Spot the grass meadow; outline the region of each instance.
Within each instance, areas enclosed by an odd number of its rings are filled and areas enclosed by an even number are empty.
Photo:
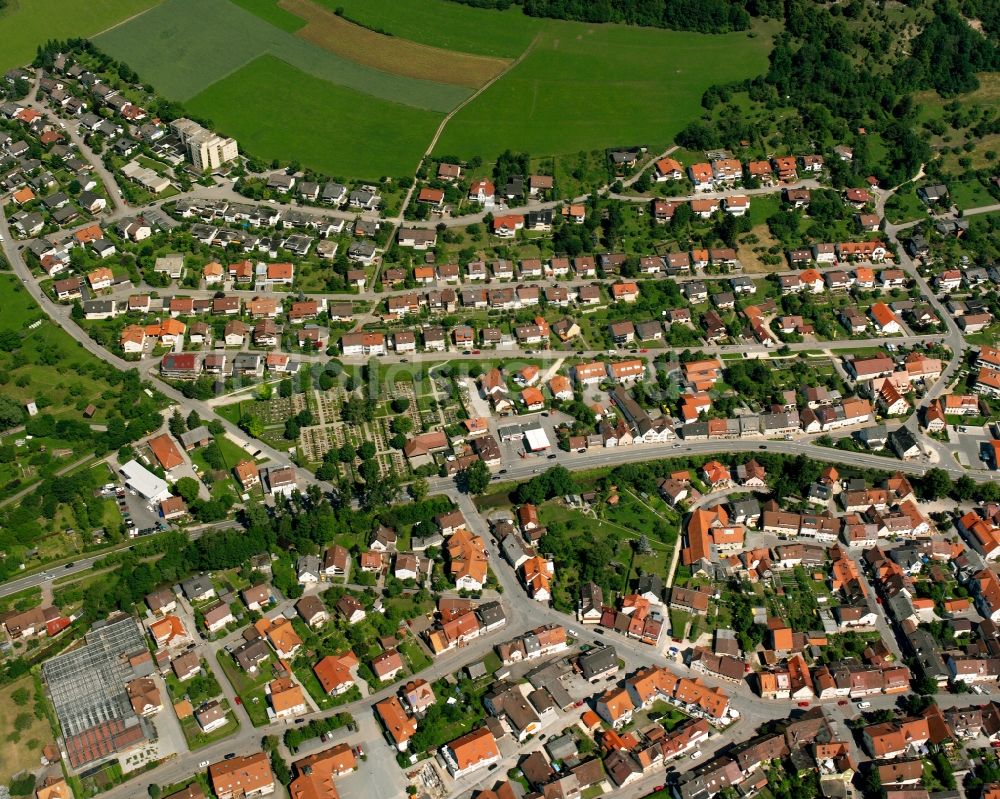
[[[1000,133],[989,133],[984,136],[976,136],[970,129],[983,116],[990,114],[1000,101],[1000,73],[979,73],[978,78],[981,86],[976,90],[953,98],[944,98],[934,91],[925,91],[914,94],[914,103],[919,107],[918,118],[920,123],[943,124],[943,132],[926,131],[925,136],[933,151],[940,154],[943,170],[955,174],[959,174],[964,171],[958,160],[965,157],[971,158],[973,169],[981,169],[996,163],[985,154],[1000,152]],[[960,113],[954,116],[945,109],[953,103],[959,107]],[[966,143],[971,143],[972,148],[969,152],[965,150]]]
[[[246,150],[266,159],[298,159],[304,164],[328,174],[374,179],[384,176],[400,176],[412,173],[441,119],[439,114],[378,100],[313,77],[268,54],[253,61],[188,101],[186,105],[193,113],[212,120],[221,132],[236,137]],[[263,104],[268,97],[285,99],[280,112],[264,110]]]
[[[0,72],[28,63],[34,59],[37,47],[48,40],[93,35],[157,4],[160,0],[68,0],[15,0],[0,15]]]
[[[0,371],[4,379],[2,390],[5,396],[21,404],[44,397],[46,411],[59,418],[67,415],[79,419],[79,413],[89,402],[98,406],[94,421],[103,420],[108,401],[101,396],[111,388],[104,378],[105,365],[87,352],[67,333],[45,315],[13,274],[1,274],[0,279],[0,307],[4,308],[0,320],[0,331],[13,331],[22,337],[22,346],[13,353],[0,353]],[[41,322],[35,327],[30,327],[34,322]]]
[[[146,13],[96,38],[97,45],[114,57],[127,63],[167,98],[185,102],[263,55],[271,55],[314,77],[334,85],[364,93],[374,98],[422,109],[444,112],[454,107],[472,92],[468,88],[389,74],[340,57],[266,21],[262,17],[226,0],[167,0]],[[301,101],[294,92],[284,95],[268,95],[263,86],[253,105],[258,109],[267,108],[277,115],[286,115],[289,106]],[[284,157],[296,157],[293,152]]]
[[[0,729],[4,729],[4,736],[0,743],[0,783],[5,785],[15,775],[26,770],[32,771],[37,769],[43,745],[53,742],[53,734],[45,715],[40,719],[35,716],[33,699],[36,688],[30,676],[26,676],[0,689]],[[23,706],[13,702],[13,693],[27,690],[30,699]]]
[[[556,22],[548,24],[530,55],[458,113],[447,125],[435,150],[439,153],[454,153],[463,158],[478,155],[488,161],[507,148],[537,155],[557,155],[591,149],[639,144],[664,145],[672,141],[676,133],[701,112],[700,97],[707,87],[764,72],[772,36],[737,33],[716,36],[619,26],[593,26]]]

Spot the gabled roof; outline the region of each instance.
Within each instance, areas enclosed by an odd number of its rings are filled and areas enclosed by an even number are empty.
[[[148,444],[151,451],[165,471],[169,471],[184,463],[183,457],[178,449],[169,436],[164,433],[149,439]]]

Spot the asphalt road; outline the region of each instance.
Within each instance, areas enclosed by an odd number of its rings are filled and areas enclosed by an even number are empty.
[[[49,564],[45,568],[36,570],[22,577],[0,584],[0,598],[40,585],[51,580],[77,574],[92,568],[96,562],[115,552],[130,548],[144,539],[139,538],[124,542],[119,546],[106,549],[99,553],[73,559],[64,558]],[[227,520],[205,525],[199,525],[187,528],[186,532],[191,539],[195,539],[211,531],[242,527],[236,520]]]

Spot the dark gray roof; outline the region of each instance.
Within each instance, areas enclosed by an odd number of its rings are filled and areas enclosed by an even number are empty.
[[[185,581],[181,584],[185,595],[188,599],[206,592],[210,589],[214,589],[212,582],[208,576],[204,575],[197,575]]]
[[[617,667],[617,654],[613,646],[604,646],[580,655],[578,661],[584,677],[589,679]]]
[[[909,450],[917,445],[915,438],[908,428],[900,427],[889,434],[888,438],[892,447],[901,453]]]
[[[578,751],[573,734],[566,734],[556,738],[550,739],[545,745],[545,749],[554,760],[562,760],[576,755]]]
[[[760,504],[754,497],[749,499],[739,500],[732,503],[734,515],[741,516],[759,516],[761,512]]]
[[[663,594],[663,582],[658,574],[644,574],[639,579],[637,587],[637,592],[641,595],[648,592],[652,593],[661,598]]]
[[[181,443],[186,446],[198,444],[200,442],[211,438],[211,434],[206,426],[202,425],[195,428],[189,431],[186,431],[179,436]]]
[[[478,606],[476,613],[481,622],[484,626],[488,626],[506,621],[505,613],[500,602],[494,601],[489,601]]]

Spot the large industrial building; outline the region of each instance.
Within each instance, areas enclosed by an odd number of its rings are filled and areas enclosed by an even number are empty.
[[[127,486],[148,501],[159,503],[171,496],[168,484],[134,459],[121,466],[120,471],[124,478]]]
[[[43,666],[42,673],[59,720],[63,736],[62,745],[70,765],[76,769],[128,749],[156,735],[148,722],[136,715],[126,691],[126,684],[136,678],[149,675],[152,667],[141,629],[132,617],[121,617],[95,624],[85,637],[86,645],[48,660]]]

